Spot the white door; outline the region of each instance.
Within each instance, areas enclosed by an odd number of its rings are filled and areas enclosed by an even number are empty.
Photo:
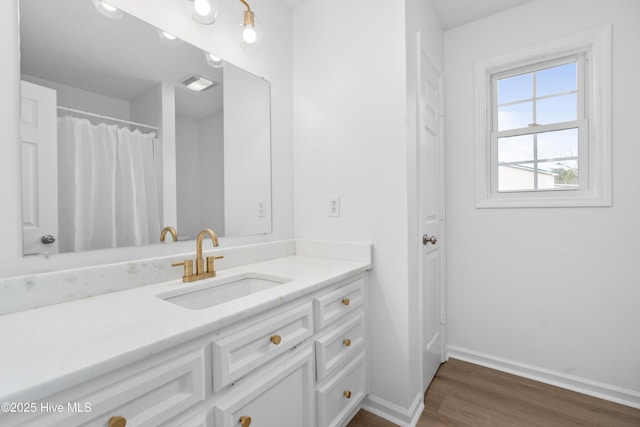
[[[419,112],[418,122],[419,154],[419,201],[420,211],[419,216],[421,236],[420,279],[422,314],[421,331],[423,366],[423,389],[427,388],[440,364],[444,361],[444,333],[442,263],[443,218],[442,214],[443,188],[443,155],[441,123],[442,107],[442,73],[436,68],[418,42],[419,54],[418,108]]]
[[[56,91],[27,82],[21,81],[21,130],[23,209],[23,253],[27,255],[43,253],[58,253],[58,202],[57,179],[57,138]]]

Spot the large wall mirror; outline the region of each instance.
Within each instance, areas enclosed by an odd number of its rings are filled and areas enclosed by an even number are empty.
[[[103,10],[95,0],[20,0],[20,38],[22,99],[21,132],[23,181],[23,228],[24,254],[70,252],[159,243],[162,228],[172,226],[179,240],[193,239],[202,228],[212,228],[220,237],[271,233],[270,83],[120,11]],[[170,232],[165,240],[173,240]]]

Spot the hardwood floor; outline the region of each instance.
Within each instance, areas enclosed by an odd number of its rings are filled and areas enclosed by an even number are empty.
[[[425,409],[418,422],[417,427],[457,426],[461,427],[494,426],[542,426],[546,427],[559,426],[640,427],[640,410],[617,404],[487,368],[453,359],[451,359],[439,368],[433,381],[425,394]],[[347,427],[393,427],[396,425],[369,413],[361,410]]]

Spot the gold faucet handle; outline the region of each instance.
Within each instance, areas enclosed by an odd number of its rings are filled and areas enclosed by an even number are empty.
[[[210,273],[212,272],[215,273],[214,262],[214,260],[224,258],[224,256],[207,256],[206,259],[207,270],[206,271]]]
[[[178,263],[173,263],[172,265],[173,267],[180,266],[184,266],[183,281],[187,278],[193,276],[193,260],[185,260],[185,261]]]

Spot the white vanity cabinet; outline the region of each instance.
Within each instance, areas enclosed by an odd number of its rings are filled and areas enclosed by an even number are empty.
[[[191,341],[157,353],[130,365],[119,368],[39,401],[64,406],[63,411],[29,414],[0,414],[0,425],[25,426],[81,426],[122,427],[125,419],[127,427],[161,426],[172,427],[324,427],[345,425],[368,392],[366,346],[366,273],[358,273],[350,278],[289,298],[267,310],[250,315],[239,310],[236,321],[200,334]],[[90,405],[89,411],[80,411],[86,402]],[[70,410],[68,405],[77,405],[78,410]]]
[[[366,364],[366,313],[365,274],[360,274],[319,291],[286,308],[278,308],[220,332],[212,341],[213,388],[221,397],[215,397],[214,416],[214,427],[234,427],[238,426],[291,427],[336,426],[345,424],[368,392]]]

